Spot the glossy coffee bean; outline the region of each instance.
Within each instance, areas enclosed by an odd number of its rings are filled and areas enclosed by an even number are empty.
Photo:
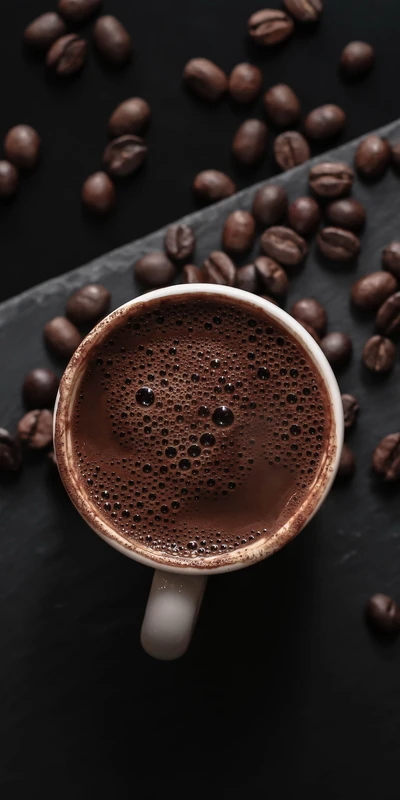
[[[76,34],[68,34],[56,40],[49,50],[46,59],[47,66],[54,71],[59,77],[68,77],[80,71],[85,61],[87,52],[87,44],[85,40]]]
[[[388,435],[381,440],[377,446],[373,454],[373,458],[372,462],[375,472],[387,482],[392,482],[400,480],[400,433],[396,433]]]
[[[261,241],[261,248],[264,253],[277,261],[281,264],[288,266],[294,266],[302,262],[308,253],[308,246],[304,239],[291,229],[283,226],[274,226],[269,228],[262,234]]]
[[[309,174],[309,183],[311,188],[318,196],[326,198],[336,198],[348,193],[351,189],[354,177],[354,172],[348,165],[341,162],[323,162],[312,167]]]
[[[374,178],[374,179],[382,177],[390,163],[391,157],[390,147],[387,141],[375,135],[368,135],[358,146],[355,155],[355,165],[358,172],[361,176],[369,179]]]
[[[346,365],[349,361],[351,357],[353,348],[351,340],[347,334],[340,332],[331,332],[324,337],[321,341],[321,348],[330,364],[335,368],[340,368]]]
[[[254,101],[261,91],[263,80],[263,76],[261,70],[253,64],[244,62],[235,66],[230,75],[228,85],[229,92],[233,100],[238,103],[249,103]]]
[[[351,231],[334,227],[327,227],[320,230],[317,236],[317,243],[320,250],[326,258],[333,261],[344,262],[354,259],[358,254],[360,250],[360,241],[356,235]]]
[[[188,284],[205,282],[205,280],[202,271],[196,266],[192,264],[186,264],[183,269],[182,278],[182,282]]]
[[[203,267],[205,282],[215,284],[230,286],[234,286],[236,279],[236,268],[230,257],[221,251],[213,251],[205,261]]]
[[[318,334],[313,327],[306,322],[302,320],[298,320],[299,323],[309,334],[317,343],[319,346],[321,341],[321,340]]]
[[[291,16],[297,21],[301,23],[313,23],[319,20],[323,10],[323,0],[283,0],[285,7]]]
[[[53,371],[45,368],[35,368],[25,377],[22,388],[23,399],[26,406],[30,408],[52,408],[56,398],[59,385],[59,380]]]
[[[359,411],[359,404],[357,400],[353,395],[347,394],[341,394],[344,418],[344,423],[345,431],[349,431],[355,426],[357,418]]]
[[[358,231],[364,226],[366,218],[365,210],[361,203],[353,197],[338,199],[331,203],[326,207],[325,212],[328,221],[335,227],[346,228],[354,231]]]
[[[282,170],[286,171],[306,162],[311,157],[311,152],[308,144],[306,140],[301,134],[296,131],[287,131],[277,136],[273,143],[275,160]]]
[[[306,323],[312,327],[320,336],[324,336],[327,325],[327,317],[326,310],[319,301],[314,298],[302,298],[295,303],[291,308],[290,313],[297,321]]]
[[[170,226],[167,230],[165,237],[164,244],[166,252],[170,259],[177,262],[184,261],[192,256],[195,248],[195,236],[193,231],[187,224],[179,223]]]
[[[258,284],[257,277],[256,268],[254,263],[250,263],[237,269],[236,274],[236,287],[248,292],[257,293],[258,289]]]
[[[229,176],[216,170],[206,170],[199,173],[195,178],[193,185],[193,190],[197,198],[206,203],[213,203],[231,196],[236,192],[236,186]]]
[[[28,125],[23,124],[19,124],[9,130],[4,141],[4,149],[8,160],[17,167],[25,169],[31,169],[37,164],[40,154],[40,138],[35,129]]]
[[[108,175],[104,171],[99,171],[89,176],[84,183],[82,187],[82,201],[85,207],[90,211],[97,214],[107,214],[115,207],[116,195],[114,184]]]
[[[82,340],[82,335],[71,321],[65,317],[59,316],[46,323],[44,330],[44,337],[46,344],[51,352],[58,358],[65,360],[69,360],[79,345]]]
[[[289,284],[288,278],[283,267],[271,258],[264,256],[259,256],[254,261],[257,282],[263,295],[266,294],[275,298],[282,299],[287,295]]]
[[[400,335],[400,292],[397,292],[389,297],[381,306],[378,311],[376,319],[376,327],[378,332],[385,336],[396,338]]]
[[[213,62],[205,58],[194,58],[187,63],[184,69],[183,77],[186,84],[194,93],[203,99],[212,102],[216,102],[224,95],[228,88],[228,79],[225,73]]]
[[[18,187],[19,179],[18,172],[15,166],[11,162],[4,160],[0,160],[0,198],[9,198],[15,195]]]
[[[377,373],[385,373],[389,371],[393,368],[396,356],[396,350],[395,346],[391,340],[382,336],[376,335],[369,338],[363,349],[363,364],[371,371]]]
[[[141,283],[150,288],[157,288],[169,285],[174,281],[177,273],[177,268],[167,256],[162,251],[154,251],[143,256],[136,263],[134,267],[135,278]]]
[[[278,127],[289,127],[298,121],[301,113],[301,109],[299,99],[292,89],[287,84],[277,84],[269,89],[264,96],[264,104],[265,110],[271,122]]]
[[[106,15],[98,18],[94,27],[94,40],[96,46],[103,58],[115,66],[121,66],[129,60],[132,52],[132,41],[130,35],[120,21],[115,17],[111,15]]]
[[[223,228],[222,239],[223,248],[229,252],[239,255],[244,253],[252,247],[255,236],[255,222],[254,218],[248,211],[240,210],[235,210],[230,214],[226,220]]]
[[[351,449],[347,444],[343,444],[342,450],[337,472],[336,479],[338,482],[350,479],[354,475],[356,468],[356,464],[354,455]]]
[[[392,635],[396,634],[400,632],[400,610],[391,596],[379,593],[372,596],[369,600],[366,606],[366,617],[368,622],[377,632]]]
[[[277,44],[286,40],[293,32],[294,28],[294,24],[291,18],[283,11],[274,9],[262,9],[252,14],[248,21],[248,31],[251,38],[254,43],[260,46],[269,46]]]
[[[147,157],[147,147],[141,137],[131,134],[126,134],[115,139],[108,144],[104,151],[103,160],[105,166],[110,175],[114,177],[124,177],[137,171]]]
[[[109,119],[108,128],[109,133],[112,138],[118,137],[127,134],[140,134],[147,126],[151,116],[151,110],[147,101],[139,97],[131,97],[119,104],[114,110]]]
[[[339,106],[332,104],[328,104],[317,108],[310,112],[306,118],[304,124],[306,135],[313,140],[323,140],[338,135],[344,127],[346,122],[346,116],[344,111]]]
[[[22,454],[19,440],[3,428],[0,428],[0,473],[14,473],[18,472],[22,464]]]
[[[375,59],[374,48],[369,44],[362,41],[352,41],[346,45],[341,54],[340,61],[340,66],[343,73],[349,78],[358,78],[365,75],[372,68]]]
[[[64,20],[55,12],[46,12],[35,19],[24,29],[24,40],[25,44],[38,50],[47,51],[57,39],[66,34],[67,29]]]
[[[351,298],[354,305],[359,309],[372,311],[378,309],[388,297],[396,292],[398,287],[398,283],[395,277],[390,272],[378,271],[369,274],[361,278],[353,285],[351,293]]]
[[[102,4],[102,0],[59,0],[58,5],[58,9],[65,19],[72,22],[82,22],[99,10]]]
[[[260,226],[267,227],[280,223],[283,219],[287,211],[288,205],[288,200],[286,191],[282,186],[268,183],[260,187],[255,194],[252,208],[252,212],[257,222]]]
[[[261,159],[265,152],[267,142],[268,130],[267,126],[261,121],[257,119],[248,119],[240,125],[234,137],[232,145],[232,151],[237,160],[242,164],[247,166],[251,166]]]
[[[27,412],[18,424],[18,435],[21,442],[30,449],[37,450],[44,449],[50,446],[53,440],[53,415],[51,411],[47,409],[38,409]]]
[[[393,241],[388,245],[384,248],[382,255],[382,264],[383,268],[391,273],[400,280],[400,241]]]
[[[101,284],[88,284],[72,293],[67,302],[66,309],[66,314],[69,319],[77,325],[93,324],[106,315],[109,310],[111,299],[111,294],[107,288]]]
[[[288,211],[288,219],[290,227],[294,229],[299,235],[306,237],[314,233],[318,228],[321,218],[321,214],[319,206],[313,197],[306,196],[298,198],[290,204]]]
[[[391,158],[393,166],[397,169],[399,169],[400,167],[400,141],[397,142],[392,144],[391,147]]]

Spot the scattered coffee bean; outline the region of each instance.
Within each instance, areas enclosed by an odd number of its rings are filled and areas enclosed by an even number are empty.
[[[256,268],[254,263],[250,263],[237,269],[236,274],[236,287],[248,292],[257,293],[258,285],[257,277]]]
[[[82,22],[98,11],[102,4],[102,0],[59,0],[58,5],[59,11],[68,21],[77,22]]]
[[[290,227],[294,229],[299,235],[306,237],[314,233],[318,228],[321,218],[321,214],[319,206],[313,197],[306,196],[298,198],[290,204],[288,211],[288,219]]]
[[[248,211],[240,210],[235,210],[229,215],[224,224],[222,238],[223,248],[231,253],[240,255],[249,250],[253,244],[255,236],[255,222],[254,218]]]
[[[269,46],[277,44],[286,40],[293,32],[294,28],[294,24],[291,18],[283,11],[274,9],[262,9],[251,15],[248,21],[248,31],[250,36],[254,43],[260,46]]]
[[[52,408],[54,404],[57,395],[59,384],[59,379],[51,370],[44,368],[36,368],[26,375],[22,388],[23,399],[26,406],[30,408]]]
[[[278,302],[273,298],[267,295],[262,295],[262,299],[263,299],[272,304],[276,306],[278,306]]]
[[[373,47],[368,43],[360,41],[352,41],[346,45],[341,54],[340,61],[340,66],[344,74],[349,78],[358,78],[366,74],[373,66],[375,58]]]
[[[305,322],[301,320],[298,320],[299,324],[308,332],[317,343],[319,346],[321,341],[319,336],[318,334],[312,326]]]
[[[346,122],[346,117],[345,113],[339,106],[332,104],[328,104],[317,108],[310,112],[306,118],[304,124],[306,135],[313,140],[323,140],[338,135],[344,127]]]
[[[193,190],[196,196],[205,203],[213,203],[231,196],[236,192],[236,186],[232,180],[225,174],[216,170],[205,170],[196,175],[193,185]]]
[[[131,134],[126,134],[115,139],[109,143],[105,149],[103,156],[103,161],[108,172],[114,177],[124,177],[137,171],[147,157],[147,147],[141,137]]]
[[[323,8],[323,4],[322,0],[284,0],[284,4],[287,10],[296,21],[303,23],[310,23],[318,21],[322,13]]]
[[[311,154],[309,146],[305,138],[299,133],[295,131],[286,131],[275,138],[274,143],[274,152],[275,160],[282,170],[286,171],[306,162],[310,158]]]
[[[325,309],[317,299],[313,298],[304,298],[297,301],[291,308],[290,313],[298,322],[305,322],[309,325],[321,336],[325,334],[327,323],[327,315]]]
[[[274,184],[265,184],[258,189],[253,200],[252,212],[258,224],[264,227],[276,225],[282,221],[286,213],[288,206],[288,200],[286,191],[282,186]]]
[[[369,600],[366,606],[366,614],[367,620],[378,632],[392,635],[400,632],[400,610],[394,600],[389,596],[384,594],[379,593],[372,596]]]
[[[386,482],[393,482],[400,479],[400,433],[392,433],[383,438],[377,446],[373,454],[373,467],[376,473],[382,477]]]
[[[375,335],[370,338],[366,343],[363,349],[363,362],[367,369],[376,373],[385,373],[389,371],[393,368],[396,356],[396,350],[395,346],[391,340],[383,336]]]
[[[271,258],[263,256],[259,256],[254,261],[257,280],[262,292],[279,299],[284,298],[287,294],[289,286],[288,278],[283,267]]]
[[[228,79],[225,73],[215,63],[208,59],[204,58],[194,58],[187,63],[184,69],[183,78],[188,87],[197,95],[203,99],[212,102],[216,102],[224,95],[228,88]]]
[[[85,207],[90,211],[97,214],[107,214],[113,209],[116,199],[116,194],[114,185],[107,173],[99,171],[87,177],[82,187],[82,201]]]
[[[346,164],[339,162],[326,162],[314,165],[311,169],[309,175],[309,183],[312,190],[320,197],[332,198],[336,198],[348,193],[351,189],[354,177],[353,170]]]
[[[320,230],[317,236],[317,243],[320,250],[327,259],[335,261],[344,262],[354,259],[358,254],[360,250],[360,241],[356,235],[351,231],[333,227],[327,227]]]
[[[17,191],[19,179],[18,172],[15,166],[7,160],[0,160],[0,198],[8,198],[13,196]]]
[[[351,357],[353,348],[351,339],[345,333],[339,332],[331,332],[324,337],[321,341],[321,348],[332,367],[340,368],[346,365],[349,361]]]
[[[34,167],[39,159],[40,149],[40,138],[35,129],[28,125],[20,124],[8,130],[4,142],[4,147],[6,155],[9,161],[17,167],[26,169],[30,169]]]
[[[196,266],[192,264],[186,264],[183,269],[183,282],[188,284],[205,282],[203,274],[201,270]]]
[[[235,266],[229,257],[221,251],[213,251],[205,261],[203,266],[205,282],[228,286],[235,286],[236,270]]]
[[[388,245],[384,248],[382,255],[382,264],[383,268],[391,273],[400,280],[400,241],[393,241]]]
[[[66,26],[64,21],[56,12],[46,12],[35,19],[24,29],[24,42],[29,46],[40,50],[47,51],[55,41],[66,33]]]
[[[341,396],[343,408],[344,420],[344,426],[346,431],[351,430],[354,426],[356,422],[359,411],[359,404],[356,398],[349,394],[342,394]]]
[[[0,428],[0,473],[9,472],[17,472],[20,468],[22,464],[22,457],[20,445],[18,440],[10,434],[7,430]]]
[[[390,163],[391,155],[390,147],[387,141],[375,135],[369,135],[358,145],[355,156],[355,165],[359,174],[366,178],[378,178],[382,176]]]
[[[195,247],[195,236],[193,230],[186,224],[179,223],[170,226],[167,230],[165,237],[164,243],[167,255],[174,261],[185,261],[193,254]]]
[[[347,444],[343,444],[341,455],[336,476],[336,480],[339,481],[350,479],[354,475],[356,467],[355,459],[354,455],[352,451]]]
[[[115,17],[111,15],[106,15],[98,18],[94,27],[94,41],[99,51],[104,58],[111,63],[116,66],[122,65],[128,61],[132,52],[132,43],[130,35],[119,20]]]
[[[252,64],[246,62],[236,65],[230,74],[228,86],[231,97],[238,103],[249,103],[254,101],[260,93],[263,80],[262,72],[259,68]]]
[[[391,154],[392,164],[393,164],[395,168],[399,169],[400,167],[400,140],[392,145],[391,146]]]
[[[139,97],[131,97],[118,105],[109,118],[108,129],[110,136],[114,138],[127,134],[139,134],[148,125],[151,115],[151,110],[147,101]]]
[[[87,44],[85,40],[76,34],[68,34],[56,40],[49,50],[47,55],[46,62],[47,66],[56,72],[56,74],[62,77],[67,77],[76,73],[82,68],[86,58],[87,48]]]
[[[51,411],[47,409],[38,409],[27,412],[18,424],[18,434],[20,439],[28,448],[36,450],[45,448],[52,444],[53,438],[53,415]]]
[[[325,210],[326,216],[329,222],[333,225],[342,228],[346,228],[352,230],[357,231],[364,226],[366,218],[365,210],[361,203],[353,197],[344,198],[334,201],[327,206]]]
[[[277,84],[269,89],[264,96],[264,104],[265,110],[271,122],[278,127],[289,127],[298,121],[301,113],[301,109],[299,99],[292,89],[287,84]]]
[[[382,305],[377,313],[376,322],[376,327],[378,332],[386,336],[397,338],[400,334],[400,292],[397,292],[389,297]]]
[[[261,241],[261,248],[264,253],[276,260],[283,265],[292,266],[298,265],[306,257],[308,250],[308,246],[304,239],[291,229],[283,226],[274,226],[269,228],[262,234]]]
[[[247,166],[253,165],[264,155],[267,141],[268,129],[265,123],[257,119],[248,119],[240,125],[233,139],[232,148],[233,153],[238,161]]]
[[[146,254],[135,263],[134,270],[135,276],[138,281],[149,287],[156,288],[169,285],[174,281],[177,273],[176,267],[164,253],[160,251],[155,251]]]
[[[82,340],[82,336],[73,323],[65,317],[59,316],[46,323],[44,330],[44,337],[46,344],[52,353],[57,357],[63,360],[69,360],[79,345]]]
[[[78,325],[92,324],[96,322],[106,315],[109,309],[111,298],[111,294],[107,288],[100,284],[88,284],[77,290],[69,297],[66,307],[66,315],[72,322]]]
[[[380,307],[389,296],[395,293],[398,287],[398,283],[395,277],[391,273],[382,271],[378,271],[365,276],[352,285],[351,298],[354,305],[358,308],[371,311],[376,310]]]

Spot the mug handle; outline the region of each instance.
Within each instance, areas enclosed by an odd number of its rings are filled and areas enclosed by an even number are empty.
[[[145,651],[155,658],[166,660],[173,660],[184,654],[189,645],[196,622],[206,584],[206,577],[202,575],[186,575],[155,570],[141,630],[141,643]]]

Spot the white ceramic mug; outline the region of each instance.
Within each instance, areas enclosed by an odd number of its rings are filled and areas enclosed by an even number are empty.
[[[338,467],[343,439],[343,413],[340,393],[333,373],[321,349],[305,329],[284,311],[266,300],[238,289],[206,284],[175,286],[150,292],[131,301],[110,314],[93,329],[79,347],[65,370],[56,404],[54,428],[54,447],[61,476],[72,501],[91,528],[108,543],[123,554],[155,569],[153,580],[141,632],[141,643],[148,654],[161,659],[175,659],[186,651],[192,635],[207,580],[206,576],[243,568],[271,555],[297,535],[316,513],[330,489]],[[195,563],[187,559],[152,552],[137,542],[128,541],[101,518],[96,508],[90,504],[80,487],[81,481],[74,467],[73,450],[71,439],[71,418],[76,393],[85,370],[88,358],[103,337],[106,330],[120,317],[159,299],[175,298],[180,302],[188,295],[220,297],[263,311],[291,334],[306,350],[325,388],[331,407],[331,425],[325,461],[321,466],[317,478],[303,502],[288,521],[273,535],[255,541],[219,557],[197,558]]]

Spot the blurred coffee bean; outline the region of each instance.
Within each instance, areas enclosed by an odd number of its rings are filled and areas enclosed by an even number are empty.
[[[319,301],[314,298],[302,298],[295,303],[291,308],[290,313],[297,321],[306,323],[312,327],[320,336],[324,336],[327,325],[327,317],[326,310]]]
[[[149,287],[154,288],[170,285],[175,279],[177,272],[177,268],[163,252],[159,251],[154,251],[143,256],[138,260],[134,266],[134,271],[136,279],[143,284]]]
[[[355,165],[359,174],[366,178],[378,178],[382,176],[386,170],[391,160],[391,154],[390,147],[387,141],[375,135],[368,135],[358,146],[355,155]]]
[[[234,137],[232,145],[232,150],[234,155],[239,162],[247,166],[253,165],[264,155],[267,141],[268,129],[265,123],[257,119],[248,119],[240,125]]]
[[[86,58],[87,48],[87,42],[82,38],[76,34],[68,34],[56,40],[49,50],[46,59],[46,63],[48,67],[56,72],[56,74],[62,77],[67,77],[76,73],[82,68]]]
[[[319,346],[321,341],[319,336],[318,334],[313,327],[304,321],[302,320],[298,320],[299,324],[308,332],[317,343]]]
[[[244,62],[235,66],[230,75],[228,84],[229,92],[234,101],[238,103],[249,103],[254,101],[260,93],[263,80],[263,76],[261,70],[253,64]]]
[[[20,468],[22,464],[22,455],[19,441],[6,430],[0,427],[0,473],[17,472]]]
[[[205,261],[203,266],[205,282],[215,284],[230,286],[234,286],[236,277],[236,267],[230,258],[223,251],[213,251]]]
[[[400,433],[392,433],[383,438],[377,446],[373,454],[372,464],[375,472],[388,482],[393,482],[400,479]]]
[[[11,162],[4,160],[0,160],[0,198],[11,198],[16,192],[18,187],[19,179],[18,172],[15,166]]]
[[[309,146],[305,138],[299,133],[295,131],[286,131],[276,137],[273,143],[275,160],[282,170],[286,171],[306,162],[310,158],[311,154]]]
[[[148,125],[151,115],[151,110],[147,101],[139,97],[131,97],[118,105],[114,110],[110,117],[108,124],[108,130],[111,137],[118,137],[127,134],[139,134]]]
[[[365,210],[361,203],[353,197],[344,198],[334,201],[327,206],[325,210],[326,216],[329,222],[333,225],[342,228],[346,228],[352,230],[357,231],[364,226],[366,218]]]
[[[34,167],[38,161],[40,153],[40,138],[35,129],[28,125],[20,124],[8,130],[4,142],[4,149],[8,160],[17,167],[26,169],[30,169]]]
[[[21,442],[31,449],[37,450],[45,448],[52,444],[53,438],[53,415],[51,411],[47,409],[38,409],[27,412],[18,424],[18,434]]]
[[[391,340],[383,336],[375,335],[370,338],[366,343],[363,349],[363,364],[371,371],[378,373],[385,373],[391,370],[394,364],[396,356],[396,350],[395,346]]]
[[[64,20],[55,12],[46,12],[35,19],[24,29],[24,40],[25,44],[38,50],[47,51],[52,44],[59,38],[65,34],[67,29]]]
[[[397,142],[391,145],[391,157],[393,166],[398,169],[400,168],[400,141]]]
[[[277,301],[273,298],[267,295],[262,295],[262,299],[276,306],[278,306],[279,305]]]
[[[48,461],[52,469],[58,472],[58,469],[56,457],[54,451],[50,451],[47,455]]]
[[[116,197],[115,187],[109,176],[104,171],[99,171],[89,176],[85,181],[82,187],[82,201],[84,205],[88,210],[97,214],[105,214],[110,212],[115,205]]]
[[[248,211],[242,210],[235,210],[230,214],[226,220],[223,228],[222,239],[223,248],[231,253],[239,255],[244,253],[252,247],[255,236],[255,222],[254,218]]]
[[[193,254],[195,247],[195,236],[193,230],[186,224],[179,223],[170,226],[167,230],[165,237],[164,244],[167,254],[172,260],[177,262],[186,260]]]
[[[356,398],[349,394],[342,394],[341,396],[343,408],[344,420],[344,426],[346,431],[351,430],[354,426],[356,422],[359,411],[359,404]]]
[[[287,84],[277,84],[269,89],[264,96],[264,104],[265,110],[271,122],[278,127],[289,127],[298,121],[301,113],[301,109],[299,99],[292,89]]]
[[[398,287],[398,283],[395,277],[391,273],[382,271],[379,271],[369,274],[361,278],[353,285],[351,293],[351,298],[354,305],[358,308],[372,311],[378,309],[389,296],[395,293]]]
[[[321,15],[323,8],[323,4],[322,0],[283,0],[284,5],[291,16],[297,21],[303,23],[312,23],[318,21]]]
[[[361,41],[352,41],[346,45],[341,54],[340,61],[340,66],[344,74],[349,78],[358,78],[366,74],[373,66],[375,58],[373,47],[368,43]]]
[[[288,211],[288,219],[290,227],[294,229],[299,235],[306,237],[314,233],[318,228],[321,218],[321,214],[319,206],[313,197],[306,196],[298,198],[290,204]]]
[[[71,321],[65,317],[59,316],[49,321],[44,328],[44,337],[46,344],[51,352],[58,358],[65,360],[69,360],[79,345],[82,340],[82,335]]]
[[[286,213],[288,206],[288,200],[286,191],[282,186],[274,184],[265,184],[258,189],[253,200],[252,212],[258,224],[264,227],[275,225],[282,221]]]
[[[393,241],[388,245],[384,248],[382,255],[382,264],[383,268],[391,273],[400,280],[400,241]]]
[[[66,309],[66,315],[72,322],[78,325],[93,324],[106,315],[109,309],[111,298],[111,294],[107,288],[100,284],[88,284],[72,293],[67,302]]]
[[[321,348],[332,367],[340,368],[346,365],[349,361],[351,357],[353,348],[351,340],[347,334],[340,332],[331,332],[324,337],[321,341]]]
[[[58,5],[59,10],[65,19],[72,22],[82,22],[98,11],[102,4],[102,0],[59,0]]]
[[[59,384],[59,379],[52,370],[44,368],[35,368],[25,377],[22,388],[23,399],[26,406],[30,408],[52,408],[54,404],[57,395]]]
[[[386,336],[397,338],[400,334],[400,292],[397,293],[390,296],[379,309],[376,319],[376,327],[378,332]]]
[[[188,87],[197,95],[203,99],[212,102],[218,101],[228,89],[228,79],[225,73],[215,63],[208,59],[204,58],[194,58],[187,63],[184,69],[183,78]]]
[[[318,196],[326,198],[336,198],[348,193],[351,189],[354,177],[353,170],[346,164],[339,162],[323,162],[312,167],[309,174],[309,183],[311,188]]]
[[[188,284],[205,282],[205,280],[202,271],[196,266],[192,264],[186,264],[183,269],[183,274],[182,278],[183,282]]]
[[[231,196],[236,192],[236,186],[232,180],[225,174],[216,170],[206,170],[197,174],[194,180],[193,187],[193,191],[198,198],[204,202],[209,203],[213,203]]]
[[[103,161],[108,172],[114,177],[124,177],[137,171],[147,157],[147,147],[141,137],[131,134],[126,134],[115,139],[108,144],[104,151],[103,157]]]
[[[366,606],[366,616],[369,623],[377,632],[392,635],[400,633],[400,610],[394,600],[390,596],[379,593],[372,596],[369,600]]]
[[[236,274],[236,287],[248,292],[257,293],[258,286],[256,268],[254,263],[250,263],[237,269]]]
[[[288,266],[294,266],[299,264],[306,257],[308,250],[308,246],[304,239],[291,229],[283,226],[275,226],[267,229],[261,236],[261,248],[264,253],[277,261],[281,264]]]
[[[255,267],[257,280],[262,293],[270,295],[275,298],[282,299],[287,295],[289,284],[288,278],[285,271],[280,264],[279,264],[270,257],[260,256],[253,261]]]
[[[360,241],[356,235],[351,231],[334,227],[327,227],[321,229],[317,235],[317,243],[320,250],[327,259],[334,261],[345,262],[354,259],[358,254],[360,250]]]
[[[94,26],[94,30],[93,34],[95,43],[99,51],[104,58],[115,66],[119,66],[127,62],[131,55],[132,51],[132,43],[130,35],[120,21],[115,17],[111,15],[106,15],[98,18]]]
[[[317,108],[310,112],[307,116],[304,124],[306,135],[313,140],[321,140],[338,135],[344,127],[346,122],[346,116],[344,111],[339,106],[332,104],[328,104]]]
[[[294,24],[291,18],[283,11],[274,9],[262,9],[252,14],[248,21],[248,31],[251,38],[254,43],[260,46],[269,46],[277,44],[287,39],[293,32],[294,28]]]
[[[353,452],[347,444],[343,444],[336,479],[338,481],[346,480],[350,478],[354,475],[356,468],[355,458]]]

